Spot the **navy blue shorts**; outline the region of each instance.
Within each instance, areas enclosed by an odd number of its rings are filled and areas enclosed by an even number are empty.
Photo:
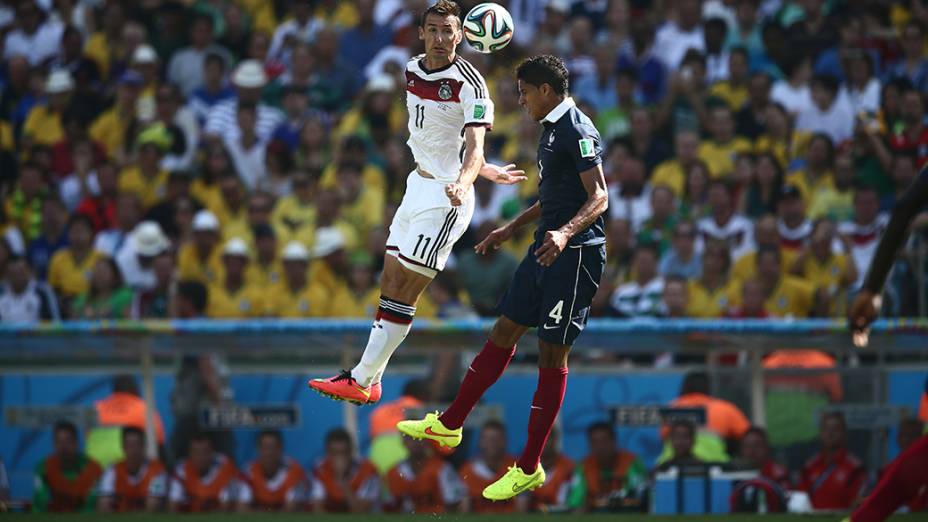
[[[570,246],[562,252],[551,266],[545,267],[538,264],[534,251],[539,247],[533,243],[514,275],[507,292],[498,306],[498,313],[518,324],[530,327],[538,327],[538,336],[541,340],[554,344],[571,345],[584,328],[587,320],[591,303],[599,285],[606,261],[605,245]]]

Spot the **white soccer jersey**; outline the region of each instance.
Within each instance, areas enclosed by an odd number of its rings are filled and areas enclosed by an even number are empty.
[[[699,241],[698,248],[701,250],[706,240],[713,239],[723,241],[729,245],[731,258],[733,262],[749,252],[754,247],[753,228],[753,223],[741,214],[734,214],[725,225],[718,224],[712,216],[705,217],[696,222],[699,234]]]
[[[464,127],[468,125],[485,125],[492,128],[494,109],[485,81],[477,69],[459,56],[447,66],[431,71],[425,70],[423,54],[409,60],[405,72],[406,80],[407,106],[409,114],[408,128],[410,135],[408,144],[419,167],[440,181],[450,183],[457,181],[462,164],[464,140]]]

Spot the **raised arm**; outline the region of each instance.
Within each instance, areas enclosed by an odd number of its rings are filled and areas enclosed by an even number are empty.
[[[482,125],[467,125],[465,129],[465,152],[459,177],[457,181],[445,187],[445,191],[453,206],[460,206],[484,165],[484,143],[486,127]]]
[[[879,297],[888,274],[907,235],[909,226],[915,217],[928,201],[928,166],[921,171],[916,180],[892,209],[890,220],[879,243],[862,288],[849,310],[849,326],[852,332],[855,345],[862,347],[868,343],[868,325],[876,319],[880,303]]]

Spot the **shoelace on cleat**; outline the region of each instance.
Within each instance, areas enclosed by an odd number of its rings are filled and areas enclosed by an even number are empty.
[[[356,380],[352,376],[350,370],[341,370],[338,376],[332,379],[332,382],[337,382],[347,380],[350,382]]]

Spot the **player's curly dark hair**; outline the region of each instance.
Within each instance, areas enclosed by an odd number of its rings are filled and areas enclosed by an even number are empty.
[[[516,78],[537,88],[546,83],[559,95],[567,94],[569,84],[569,75],[563,60],[553,55],[538,55],[526,59],[516,67]]]
[[[424,28],[426,19],[429,14],[434,14],[443,17],[453,15],[458,21],[460,27],[461,10],[459,5],[455,2],[451,0],[439,0],[433,4],[422,12],[420,20],[419,26]]]

